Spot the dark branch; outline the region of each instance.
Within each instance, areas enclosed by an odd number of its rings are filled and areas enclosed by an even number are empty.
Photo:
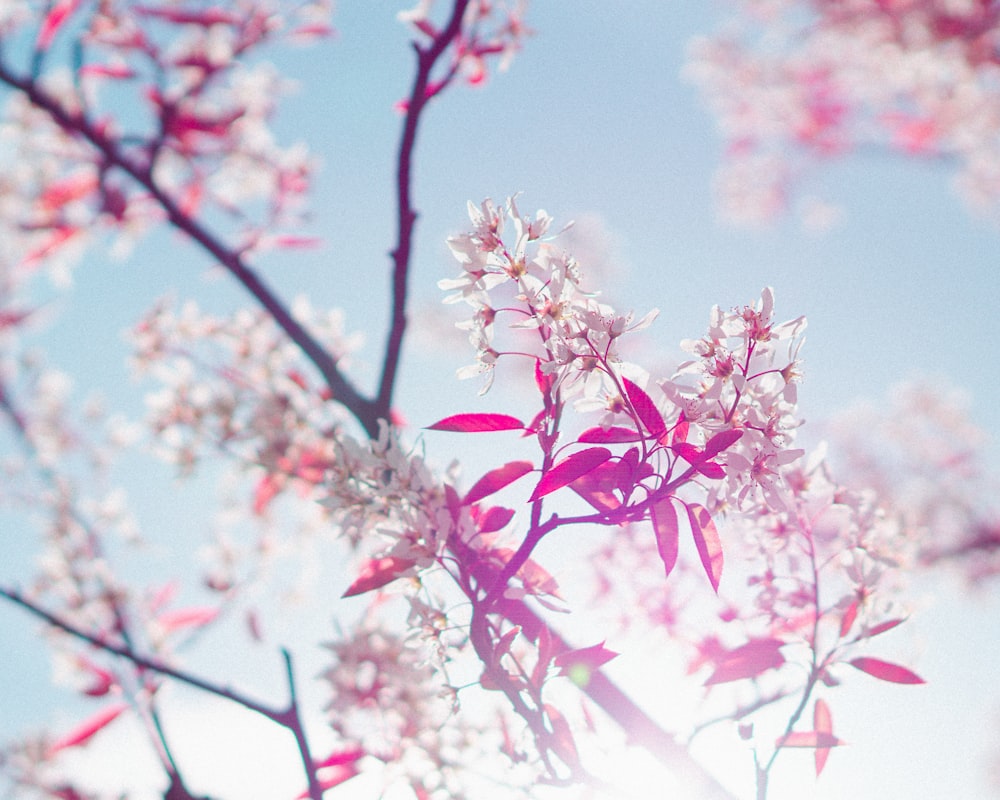
[[[177,201],[155,182],[150,165],[138,162],[123,152],[116,141],[90,122],[85,116],[67,111],[59,101],[43,90],[34,79],[17,77],[5,64],[0,63],[0,81],[21,92],[37,107],[49,114],[55,123],[69,134],[79,136],[100,152],[106,164],[119,168],[150,193],[166,214],[171,225],[202,247],[219,264],[231,273],[272,316],[279,325],[318,369],[336,401],[346,407],[358,420],[370,436],[377,435],[379,415],[374,402],[362,396],[350,381],[338,369],[336,358],[293,318],[286,306],[277,296],[248,266],[240,253],[230,248],[203,225],[182,210]]]
[[[417,216],[411,198],[413,158],[421,113],[427,104],[431,72],[440,57],[461,32],[462,19],[469,0],[456,0],[450,20],[427,50],[416,46],[417,68],[409,98],[398,152],[396,190],[397,196],[397,243],[392,252],[393,268],[390,330],[387,339],[380,384],[374,405],[376,417],[388,420],[407,321],[406,308],[413,235]]]

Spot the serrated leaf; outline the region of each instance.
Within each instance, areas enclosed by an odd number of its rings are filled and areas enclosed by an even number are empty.
[[[530,497],[528,502],[533,502],[569,484],[597,468],[611,457],[611,452],[605,447],[592,447],[581,451],[574,453],[552,467],[541,479]]]
[[[666,576],[669,576],[676,563],[679,549],[679,538],[677,513],[672,500],[668,497],[657,501],[651,506],[651,517],[658,553],[664,565]]]
[[[666,430],[666,424],[655,404],[646,392],[627,378],[623,378],[623,383],[630,403],[642,423],[652,435],[658,436]]]
[[[720,537],[714,523],[708,511],[701,505],[692,503],[685,505],[693,537],[702,563],[714,590],[718,592],[723,566],[723,554]]]
[[[752,639],[745,644],[716,657],[716,667],[712,674],[705,682],[707,686],[755,677],[771,669],[778,668],[786,662],[780,650],[785,643],[779,639],[765,638],[763,639]]]
[[[587,429],[576,440],[581,443],[601,444],[634,442],[642,440],[641,434],[634,429],[617,426],[606,428],[598,426]]]
[[[483,475],[471,488],[463,500],[463,504],[468,505],[476,502],[500,490],[532,470],[534,466],[530,461],[512,461]]]
[[[872,676],[885,681],[903,684],[922,684],[926,682],[912,671],[905,667],[878,659],[869,657],[859,657],[847,662],[852,666]]]
[[[355,596],[382,587],[395,580],[415,565],[415,561],[392,556],[387,556],[382,558],[372,559],[363,567],[359,576],[345,592],[341,597],[345,598]]]
[[[457,432],[488,432],[510,430],[521,430],[526,427],[522,421],[510,415],[486,413],[468,413],[449,416],[426,428],[430,430]]]

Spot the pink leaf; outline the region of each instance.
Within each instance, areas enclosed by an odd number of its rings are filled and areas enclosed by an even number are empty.
[[[572,454],[552,467],[541,479],[530,497],[529,502],[537,500],[569,484],[603,464],[611,457],[611,453],[608,449],[601,447],[592,447]]]
[[[391,556],[381,558],[371,559],[363,568],[359,576],[341,596],[345,598],[355,596],[382,587],[395,580],[414,566],[415,561]]]
[[[463,504],[468,505],[476,502],[496,492],[533,470],[533,463],[526,461],[513,461],[487,473],[476,482],[464,498]]]
[[[619,468],[618,463],[608,461],[586,474],[572,481],[569,487],[600,512],[607,512],[621,507],[621,501],[613,494],[613,490],[618,486]]]
[[[589,647],[565,651],[556,656],[553,662],[555,666],[560,668],[560,675],[572,677],[572,673],[579,668],[585,668],[588,672],[596,670],[620,654],[606,649],[604,641],[600,643]]]
[[[279,494],[285,482],[286,478],[283,474],[271,473],[266,473],[258,482],[254,489],[253,504],[253,513],[258,516],[262,516],[265,512],[273,499]]]
[[[611,427],[606,429],[598,426],[586,430],[578,437],[577,441],[581,443],[600,444],[631,442],[641,441],[642,437],[636,430],[630,428],[618,427]]]
[[[697,504],[686,504],[687,514],[695,543],[704,568],[715,591],[718,592],[723,566],[723,553],[720,538],[715,525],[707,509]]]
[[[841,621],[840,632],[840,637],[844,638],[850,630],[857,616],[859,605],[858,600],[853,600],[846,610]]]
[[[711,479],[716,480],[723,478],[726,475],[722,466],[713,461],[707,461],[692,465],[701,474]]]
[[[779,639],[753,639],[741,646],[725,652],[716,658],[716,667],[712,674],[705,682],[706,686],[755,677],[769,670],[779,667],[786,662],[780,650],[784,643]]]
[[[852,666],[872,676],[885,681],[903,684],[922,684],[926,682],[912,671],[899,665],[869,657],[859,657],[847,662]]]
[[[447,417],[426,428],[432,430],[456,432],[487,432],[509,430],[521,430],[525,427],[523,422],[512,416],[501,414],[479,413],[471,413],[467,414],[459,414]]]
[[[658,552],[664,565],[666,575],[669,576],[677,561],[679,545],[677,514],[671,498],[667,497],[656,502],[651,507],[651,516]]]
[[[535,561],[529,558],[518,570],[517,575],[526,591],[533,596],[548,595],[559,598],[558,584],[553,576]]]
[[[515,511],[508,508],[495,506],[482,511],[477,515],[473,514],[476,524],[477,530],[481,533],[489,533],[497,531],[505,527],[515,515]]]
[[[546,374],[541,367],[541,360],[536,357],[535,361],[534,376],[536,385],[543,397],[547,397],[554,383],[555,378],[554,374]]]
[[[643,425],[656,437],[666,430],[666,423],[652,400],[645,391],[627,378],[623,378],[623,382],[629,401]]]
[[[827,754],[830,747],[839,746],[845,743],[829,732],[813,731],[794,732],[778,738],[776,747],[817,748],[817,760],[821,752]]]
[[[867,631],[867,637],[873,637],[879,635],[892,629],[906,621],[906,618],[897,618],[877,624]]]
[[[74,12],[80,4],[80,0],[57,0],[51,8],[40,27],[35,46],[40,50],[45,50],[50,47],[58,31]]]
[[[95,734],[108,725],[122,713],[130,707],[126,702],[120,702],[106,707],[83,722],[67,734],[49,746],[46,752],[46,758],[50,758],[61,750],[82,745],[89,741]]]
[[[821,699],[817,699],[814,706],[814,728],[817,733],[832,736],[833,731],[832,720],[832,715],[826,702]],[[815,755],[815,764],[817,777],[820,775],[827,761],[829,754],[829,747],[817,747]]]
[[[340,784],[358,775],[357,761],[366,756],[366,752],[359,748],[353,748],[348,750],[336,751],[315,766],[318,781],[323,792]],[[310,796],[310,791],[306,790],[297,796],[295,800],[304,800]]]
[[[218,615],[220,609],[213,607],[192,607],[188,608],[166,611],[160,614],[155,618],[157,623],[167,632],[172,632],[180,629],[201,627],[213,621]]]
[[[681,411],[677,422],[672,430],[671,443],[674,445],[685,442],[689,433],[689,424],[683,411]]]
[[[557,709],[549,704],[544,704],[544,711],[548,716],[552,732],[548,737],[548,745],[563,762],[572,768],[580,764],[578,752],[571,729],[567,721]]]
[[[727,429],[711,437],[705,446],[704,451],[705,458],[710,458],[727,449],[742,437],[744,431],[737,429]]]
[[[314,769],[322,769],[326,767],[339,766],[353,763],[367,755],[364,749],[356,747],[351,749],[334,751],[331,755],[314,765]]]

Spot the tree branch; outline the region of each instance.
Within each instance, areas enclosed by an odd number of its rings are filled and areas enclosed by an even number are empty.
[[[393,394],[407,321],[406,308],[413,235],[417,214],[412,204],[411,195],[413,160],[418,127],[422,112],[430,99],[428,89],[432,70],[440,57],[461,32],[462,19],[469,0],[456,0],[450,20],[444,29],[435,37],[431,46],[427,50],[414,45],[417,57],[417,68],[407,105],[398,153],[396,185],[397,213],[397,243],[391,254],[393,262],[391,311],[391,322],[386,344],[381,380],[374,406],[376,416],[389,419]]]
[[[247,264],[240,253],[230,248],[205,226],[183,211],[177,201],[156,183],[150,165],[139,163],[122,151],[117,142],[92,123],[84,115],[68,112],[58,100],[42,89],[34,79],[19,77],[0,61],[0,81],[21,92],[38,108],[48,113],[55,123],[69,134],[81,137],[97,150],[107,164],[118,168],[131,177],[153,197],[165,213],[171,225],[199,245],[218,263],[234,276],[275,320],[319,371],[335,399],[352,413],[370,436],[377,436],[379,415],[373,401],[363,396],[338,368],[336,359],[291,315],[287,307]]]

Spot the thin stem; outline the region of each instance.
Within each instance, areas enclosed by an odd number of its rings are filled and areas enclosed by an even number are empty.
[[[469,0],[456,0],[449,22],[426,50],[414,45],[417,57],[417,67],[408,101],[398,152],[396,184],[397,216],[397,243],[391,254],[393,262],[391,320],[383,362],[381,381],[374,404],[374,411],[377,417],[389,419],[393,394],[407,321],[406,308],[413,235],[417,216],[411,197],[413,162],[419,121],[429,99],[428,94],[431,72],[440,57],[461,32],[462,20]]]
[[[283,723],[294,734],[307,779],[309,796],[310,800],[322,800],[322,789],[317,778],[315,766],[308,744],[304,728],[298,709],[297,691],[294,676],[291,653],[286,649],[282,648],[282,653],[285,663],[287,680],[289,689],[289,704],[286,714],[286,719]]]

